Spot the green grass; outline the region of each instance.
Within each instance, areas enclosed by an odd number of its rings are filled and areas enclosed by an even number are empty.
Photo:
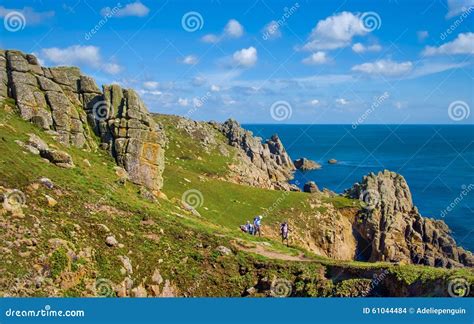
[[[265,214],[264,225],[276,227],[278,222],[311,210],[311,199],[318,199],[323,203],[330,203],[337,209],[353,208],[356,202],[346,198],[267,190],[229,183],[221,179],[228,173],[228,164],[233,162],[233,148],[229,147],[230,156],[223,156],[216,147],[211,147],[208,153],[204,152],[199,142],[174,127],[174,116],[156,117],[165,125],[169,142],[166,154],[165,185],[163,190],[170,200],[161,199],[154,203],[143,199],[139,194],[139,187],[131,183],[121,184],[114,170],[115,162],[109,154],[101,150],[89,151],[60,145],[41,130],[2,108],[4,104],[13,105],[11,101],[0,103],[0,187],[24,191],[26,202],[21,219],[6,213],[0,214],[0,220],[16,231],[0,228],[1,244],[16,241],[16,233],[24,233],[24,238],[35,238],[38,243],[32,250],[23,245],[11,247],[11,253],[0,258],[0,295],[10,292],[17,278],[27,281],[38,275],[37,269],[44,269],[45,282],[40,288],[17,292],[18,295],[39,296],[58,295],[75,297],[92,295],[91,287],[97,279],[107,279],[118,285],[125,277],[119,256],[129,256],[133,267],[131,277],[136,285],[150,286],[152,273],[158,268],[164,278],[170,280],[181,296],[239,296],[263,278],[285,278],[293,282],[296,296],[331,296],[336,289],[331,278],[326,278],[328,269],[339,267],[353,280],[387,267],[400,282],[406,285],[457,275],[473,278],[470,270],[449,271],[417,266],[405,266],[395,267],[386,263],[371,263],[336,261],[318,256],[298,246],[288,247],[268,237],[259,238],[242,234],[237,227],[258,214]],[[15,140],[27,141],[28,133],[35,133],[51,145],[70,153],[76,166],[72,169],[63,169],[45,162],[38,156],[24,152]],[[315,262],[292,262],[269,259],[262,256],[240,251],[231,245],[230,241],[239,241],[248,246],[266,242],[269,250],[293,256],[304,254]],[[189,189],[199,189],[203,198],[201,206],[197,208],[202,217],[197,217],[181,207],[181,196]],[[41,177],[51,178],[56,187],[52,190],[42,187],[35,189],[31,185]],[[111,248],[105,245],[105,237],[112,233],[123,246]],[[223,256],[215,250],[220,244],[232,248],[234,254]],[[45,193],[59,201],[56,206],[50,207],[46,204]],[[66,246],[55,247],[50,239],[64,240]],[[217,143],[223,143],[222,135],[216,133]],[[111,230],[109,234],[98,224],[103,224]],[[92,166],[88,167],[83,159],[88,159]],[[61,286],[68,277],[68,285]],[[27,258],[21,254],[26,252],[30,253]],[[267,294],[259,291],[256,296]]]

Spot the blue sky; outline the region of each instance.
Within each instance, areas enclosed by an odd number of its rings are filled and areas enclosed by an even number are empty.
[[[18,1],[3,0],[0,5],[0,16],[3,20],[0,30],[0,47],[35,53],[46,66],[77,65],[86,74],[95,77],[99,85],[115,83],[138,90],[150,111],[183,115],[200,120],[222,120],[232,117],[244,123],[346,123],[350,124],[399,123],[474,123],[474,89],[474,0],[402,1],[271,1],[267,0],[235,1],[212,0],[206,1],[83,1]],[[18,21],[14,21],[13,13],[21,13]]]

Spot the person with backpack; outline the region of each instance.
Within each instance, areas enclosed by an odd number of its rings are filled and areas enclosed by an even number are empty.
[[[251,223],[249,222],[251,221],[247,221],[245,225],[246,231],[248,234],[253,235],[253,227]]]
[[[261,235],[261,222],[262,216],[260,215],[254,218],[254,228],[255,234],[253,235],[257,235],[258,232],[259,238]]]
[[[282,239],[282,241],[283,245],[285,240],[286,240],[286,245],[289,246],[289,239],[288,241],[289,235],[289,227],[287,221],[284,221],[280,226],[280,231]]]

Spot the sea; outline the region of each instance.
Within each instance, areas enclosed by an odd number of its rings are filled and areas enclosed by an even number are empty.
[[[278,134],[287,151],[293,159],[304,157],[322,164],[322,169],[304,172],[297,171],[292,183],[298,183],[301,188],[308,181],[315,181],[320,189],[327,188],[340,194],[371,172],[377,173],[386,169],[399,173],[404,176],[411,190],[414,202],[423,216],[443,220],[448,224],[458,245],[474,252],[474,125],[299,125],[250,124],[242,126],[264,139],[274,134]],[[337,159],[337,164],[328,164],[328,159]]]

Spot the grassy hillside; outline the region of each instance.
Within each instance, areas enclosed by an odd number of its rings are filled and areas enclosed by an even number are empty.
[[[296,245],[288,248],[275,241],[271,230],[261,239],[242,234],[237,227],[256,214],[266,213],[265,222],[269,228],[279,221],[310,211],[344,210],[352,208],[356,202],[338,197],[321,196],[314,197],[301,193],[285,193],[232,184],[222,180],[233,158],[231,153],[227,158],[215,150],[205,153],[197,139],[191,138],[174,127],[173,117],[158,116],[166,129],[169,143],[167,147],[164,194],[155,201],[148,199],[141,188],[122,179],[113,159],[104,151],[90,152],[57,144],[49,135],[17,117],[12,101],[4,101],[0,106],[0,193],[7,197],[13,193],[19,195],[22,206],[13,211],[2,208],[0,212],[0,252],[0,296],[115,296],[119,295],[148,296],[269,296],[278,284],[286,296],[344,296],[367,295],[445,295],[448,279],[459,275],[474,281],[472,273],[467,270],[452,271],[422,267],[337,261],[319,257]],[[72,169],[64,169],[47,162],[39,156],[26,151],[14,141],[26,141],[30,133],[38,135],[51,146],[69,152],[76,166]],[[197,215],[182,204],[182,194],[191,189],[199,191],[203,197]],[[49,188],[38,180],[45,177],[51,180],[55,187]],[[106,245],[106,239],[112,235],[118,243],[113,246]],[[375,288],[369,289],[375,275],[382,280]],[[314,198],[321,202],[320,206],[313,206]]]

